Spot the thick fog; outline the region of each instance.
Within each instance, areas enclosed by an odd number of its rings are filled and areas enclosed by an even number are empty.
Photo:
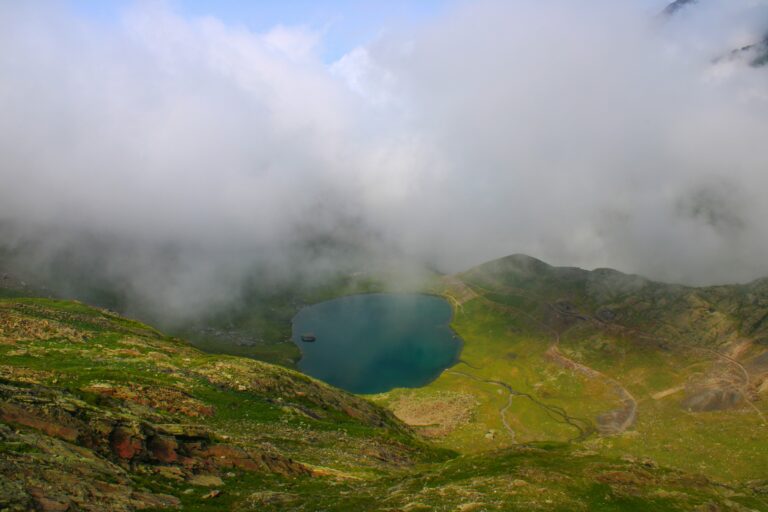
[[[331,63],[321,60],[322,28],[277,26],[263,34],[209,18],[186,18],[164,3],[138,3],[124,11],[118,23],[80,16],[60,2],[0,2],[0,244],[5,268],[46,281],[68,274],[62,289],[93,280],[171,318],[183,318],[237,299],[242,283],[257,280],[267,287],[297,273],[307,279],[335,270],[412,261],[451,273],[510,253],[526,253],[556,264],[616,268],[658,279],[698,284],[745,281],[768,275],[768,67],[750,67],[750,51],[731,51],[762,41],[768,31],[768,1],[712,0],[688,3],[664,16],[665,2],[590,0],[457,1],[431,20],[413,26],[388,26],[378,36]]]

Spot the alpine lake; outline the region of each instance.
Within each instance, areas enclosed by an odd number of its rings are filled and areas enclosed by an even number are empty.
[[[449,327],[453,310],[444,299],[435,296],[416,294],[368,294],[347,296],[305,307],[293,319],[292,338],[303,354],[298,366],[301,371],[320,380],[354,393],[369,394],[384,392],[399,387],[422,387],[438,377],[442,371],[458,362],[463,342]]]

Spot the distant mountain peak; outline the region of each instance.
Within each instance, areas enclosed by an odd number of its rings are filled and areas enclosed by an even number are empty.
[[[749,59],[749,65],[754,68],[765,67],[768,63],[768,32],[766,32],[762,39],[751,44],[732,50],[726,55],[719,58],[715,59],[715,63],[726,60],[745,59]],[[699,0],[675,0],[667,5],[660,14],[661,17],[669,17],[673,16],[683,9],[691,5],[699,2]]]
[[[520,253],[516,253],[501,259],[509,263],[513,263],[520,266],[535,267],[546,268],[552,266],[542,260],[536,258],[525,254]]]
[[[676,0],[669,4],[662,12],[663,15],[668,16],[672,16],[680,10],[689,5],[697,2],[699,0]]]
[[[751,44],[732,50],[727,54],[714,60],[715,64],[723,61],[738,60],[748,60],[749,65],[754,68],[759,68],[768,65],[768,33],[758,42]]]

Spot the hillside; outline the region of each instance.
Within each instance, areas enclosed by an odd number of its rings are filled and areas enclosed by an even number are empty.
[[[678,344],[691,344],[712,348],[725,347],[742,338],[752,340],[758,344],[768,337],[768,278],[745,285],[719,286],[696,288],[655,282],[636,275],[629,275],[610,269],[598,269],[591,271],[569,267],[554,267],[525,255],[515,255],[482,265],[461,275],[473,287],[505,297],[507,302],[513,301],[526,311],[533,312],[542,307],[560,318],[569,317],[579,320],[593,319],[601,325],[635,329],[637,337],[646,334]],[[536,315],[541,319],[553,316],[539,310]]]
[[[477,455],[458,455],[426,441],[383,408],[294,372],[250,359],[206,354],[140,323],[77,303],[42,299],[0,298],[0,489],[0,510],[73,510],[463,510],[688,510],[705,506],[712,510],[768,509],[759,494],[765,483],[721,485],[706,477],[663,468],[651,460],[608,456],[572,444],[527,444]]]
[[[4,492],[5,505],[25,511],[32,501],[44,509],[68,510],[63,504],[82,506],[97,497],[113,509],[179,504],[179,499],[167,496],[184,490],[191,484],[223,486],[220,477],[245,472],[291,476],[314,476],[351,471],[360,476],[431,459],[440,454],[419,442],[387,411],[297,373],[253,360],[209,355],[136,322],[75,303],[34,299],[0,300],[1,403]],[[136,490],[149,485],[156,492]],[[329,462],[335,469],[323,468]]]
[[[516,255],[494,261],[445,279],[437,288],[455,304],[454,329],[465,341],[461,362],[428,386],[417,390],[394,390],[374,398],[438,443],[470,454],[524,443],[556,440],[573,443],[596,453],[620,457],[648,458],[662,464],[732,482],[761,479],[768,475],[768,383],[768,283],[765,279],[746,285],[696,288],[660,283],[608,269],[588,270],[552,266],[528,256]],[[453,412],[435,416],[434,410]]]

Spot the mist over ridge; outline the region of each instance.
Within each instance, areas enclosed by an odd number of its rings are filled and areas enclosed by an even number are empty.
[[[192,19],[164,3],[140,2],[126,9],[116,26],[83,17],[59,2],[0,4],[0,246],[6,268],[48,279],[68,274],[63,290],[92,282],[123,291],[125,302],[159,310],[175,320],[236,301],[243,283],[260,278],[265,287],[291,279],[311,279],[329,272],[391,267],[402,260],[452,273],[509,253],[528,253],[556,265],[615,268],[660,280],[697,284],[743,282],[768,275],[768,172],[768,94],[768,70],[729,52],[762,41],[768,31],[768,2],[742,0],[689,2],[667,19],[658,18],[665,2],[581,1],[456,2],[442,14],[411,27],[393,27],[332,63],[323,62],[318,51],[324,34],[318,28],[278,26],[262,34],[209,17]]]

